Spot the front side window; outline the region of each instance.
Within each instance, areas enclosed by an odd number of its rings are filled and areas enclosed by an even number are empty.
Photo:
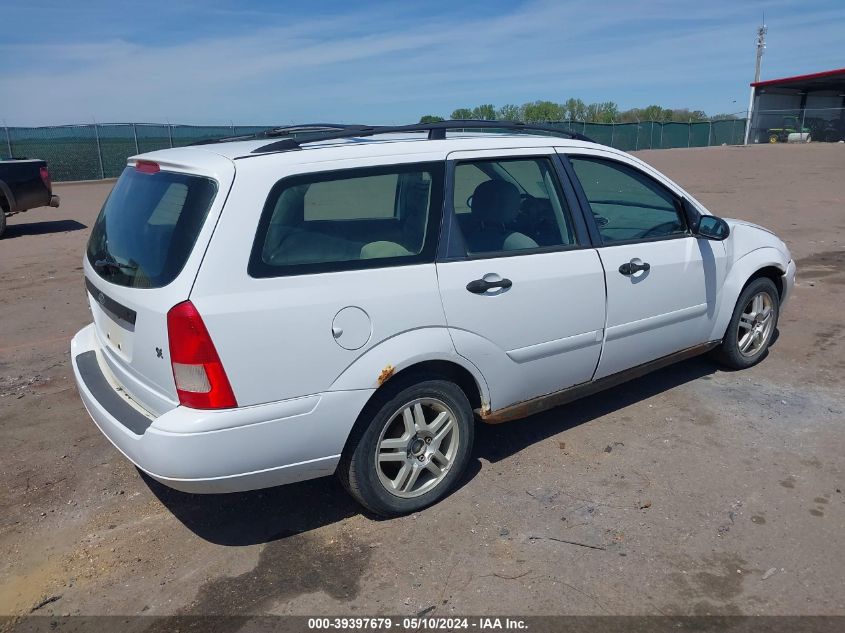
[[[543,248],[573,246],[577,244],[570,213],[558,184],[553,165],[549,159],[532,157],[497,160],[483,160],[458,163],[455,168],[453,205],[456,220],[462,234],[468,255],[493,254],[514,251],[529,251]]]
[[[614,161],[582,156],[569,156],[571,162],[589,203],[603,242],[607,244],[633,241],[665,238],[686,233],[686,225],[676,203],[675,196],[667,189],[646,175],[631,167]]]
[[[443,166],[440,162],[383,167],[354,169],[286,178],[273,187],[264,208],[250,262],[249,271],[253,277],[268,277],[291,274],[418,263],[433,260],[442,200]]]

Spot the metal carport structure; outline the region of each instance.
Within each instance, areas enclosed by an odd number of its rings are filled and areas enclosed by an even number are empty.
[[[785,142],[791,132],[794,139],[820,141],[839,141],[845,139],[845,68],[756,82],[750,84],[754,92],[750,116],[751,122],[748,143],[769,142]],[[800,138],[794,134],[804,134]]]

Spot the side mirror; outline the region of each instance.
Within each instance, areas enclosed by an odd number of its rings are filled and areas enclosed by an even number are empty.
[[[723,219],[710,215],[703,215],[687,200],[683,198],[682,203],[683,211],[688,224],[694,235],[706,239],[718,241],[726,240],[730,233],[730,229],[727,223]]]
[[[711,240],[720,241],[724,240],[730,235],[730,228],[726,221],[715,216],[706,215],[702,215],[699,221],[695,234],[700,237]]]

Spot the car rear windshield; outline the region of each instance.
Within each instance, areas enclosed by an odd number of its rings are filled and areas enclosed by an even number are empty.
[[[103,279],[119,285],[142,288],[155,288],[167,285],[180,273],[192,249],[217,191],[217,183],[209,178],[164,171],[149,173],[140,171],[133,167],[127,167],[119,178],[101,211],[94,226],[87,248],[87,254],[91,264]]]

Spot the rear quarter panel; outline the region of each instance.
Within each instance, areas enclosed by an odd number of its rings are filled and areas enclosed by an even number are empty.
[[[437,287],[437,274],[434,263],[253,279],[247,270],[259,220],[270,190],[279,179],[295,174],[406,162],[423,162],[445,158],[443,153],[391,157],[389,162],[379,156],[348,160],[325,160],[319,163],[301,163],[304,153],[284,153],[236,161],[238,174],[225,210],[222,214],[191,295],[213,339],[240,406],[248,406],[329,391],[373,389],[379,385],[379,375],[389,366],[398,372],[415,360],[451,360],[454,356]],[[369,317],[371,330],[368,340],[358,349],[345,349],[332,337],[333,318],[345,307],[359,308]]]

